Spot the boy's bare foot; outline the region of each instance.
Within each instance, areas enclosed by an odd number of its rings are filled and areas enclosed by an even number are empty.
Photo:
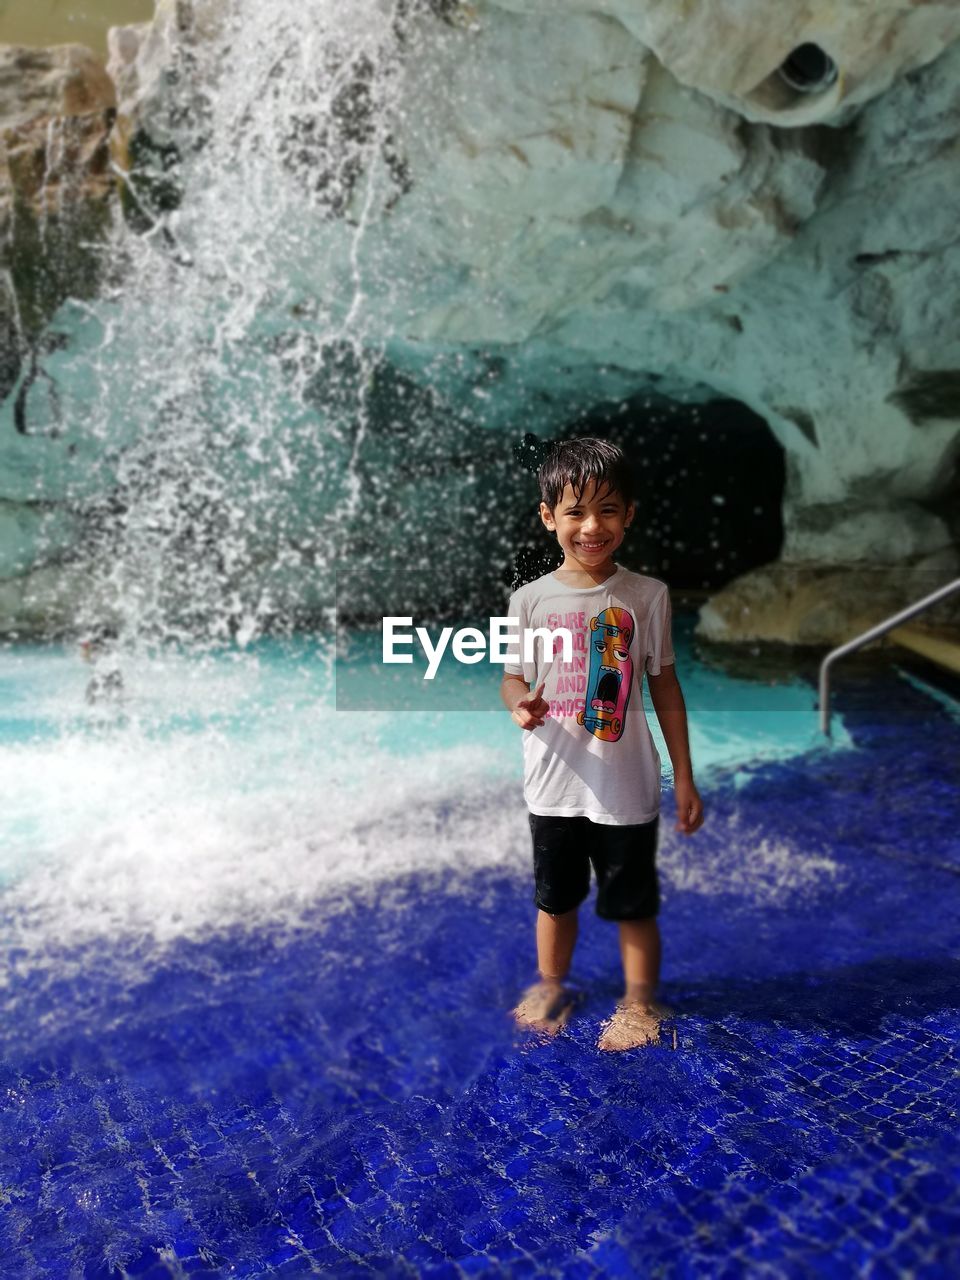
[[[659,1042],[661,1021],[673,1012],[669,1007],[654,1001],[642,1003],[619,1001],[613,1014],[603,1025],[604,1029],[597,1043],[601,1050],[619,1051]]]
[[[554,1035],[567,1024],[578,998],[578,994],[556,982],[541,980],[526,989],[513,1012],[514,1020],[519,1027],[532,1029]]]

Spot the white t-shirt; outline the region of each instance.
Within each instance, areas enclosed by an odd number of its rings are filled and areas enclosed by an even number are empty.
[[[648,726],[642,699],[642,673],[659,674],[663,665],[675,662],[671,633],[671,606],[667,584],[619,566],[605,582],[588,588],[571,588],[551,572],[519,588],[510,598],[506,616],[519,619],[520,628],[568,629],[573,640],[572,663],[563,663],[560,638],[554,640],[556,659],[548,662],[546,637],[535,638],[533,661],[524,663],[519,639],[504,667],[505,674],[522,675],[533,689],[545,680],[544,697],[551,707],[543,726],[523,733],[525,800],[530,811],[539,815],[584,816],[600,824],[626,825],[650,822],[660,809],[661,760]]]

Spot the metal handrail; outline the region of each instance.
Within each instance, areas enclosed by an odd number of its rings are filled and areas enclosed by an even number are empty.
[[[820,728],[826,736],[830,738],[829,695],[829,667],[838,658],[858,649],[870,641],[884,634],[900,623],[914,616],[933,604],[960,590],[960,577],[897,613],[841,646],[831,651],[821,663],[819,677]]]

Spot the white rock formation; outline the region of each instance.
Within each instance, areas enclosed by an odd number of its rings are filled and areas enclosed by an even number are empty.
[[[681,24],[674,5],[611,3],[604,8],[644,43],[633,44],[615,25],[574,3],[546,18],[543,4],[515,4],[526,16],[516,26],[481,8],[474,29],[431,41],[430,54],[441,65],[424,79],[422,58],[402,118],[414,119],[414,100],[431,127],[406,133],[414,183],[396,212],[404,242],[422,248],[431,233],[438,267],[451,255],[470,269],[441,303],[406,321],[405,332],[421,341],[514,341],[513,359],[530,363],[528,344],[539,338],[544,368],[527,367],[527,388],[549,387],[551,364],[574,364],[582,385],[601,389],[603,367],[666,375],[675,385],[706,386],[743,401],[765,418],[788,453],[784,561],[793,566],[913,564],[917,572],[899,580],[903,596],[916,597],[957,570],[956,527],[924,505],[947,494],[958,456],[957,331],[951,320],[960,283],[955,146],[960,122],[960,47],[954,42],[932,67],[904,76],[960,34],[957,7],[797,6],[783,25],[764,22],[749,4],[684,5]],[[796,43],[817,38],[848,71],[837,90],[803,108],[760,108],[757,92]],[[782,129],[752,121],[841,120],[899,74],[901,78],[844,128]],[[722,623],[723,602],[716,601],[710,631],[715,637],[751,631],[742,617]],[[605,110],[621,125],[636,93],[628,130],[596,127]],[[566,59],[552,54],[559,27],[567,31]],[[533,48],[544,55],[535,82],[526,67]],[[829,641],[835,629],[807,629],[803,639]],[[555,104],[571,103],[565,140]]]
[[[497,7],[527,14],[545,14],[558,21],[573,13],[603,13],[616,18],[637,41],[652,51],[680,84],[711,97],[747,119],[791,126],[837,119],[844,110],[862,105],[887,89],[894,79],[931,61],[960,35],[960,13],[953,3],[914,4],[907,0],[802,0],[773,7],[760,0],[493,0]],[[778,72],[793,51],[811,43],[826,52],[838,68],[837,78],[818,93],[797,92]]]
[[[383,341],[411,371],[427,369],[432,352],[480,348],[503,357],[497,385],[473,400],[474,366],[465,367],[462,403],[486,426],[523,421],[546,435],[592,402],[660,378],[679,394],[733,396],[764,417],[788,454],[783,563],[841,599],[862,567],[900,566],[892,607],[956,572],[957,515],[947,509],[958,453],[960,338],[953,319],[960,287],[956,150],[960,126],[960,5],[867,0],[770,6],[757,0],[498,0],[471,6],[434,3],[406,16],[401,38],[390,24],[398,6],[375,0],[315,12],[282,0],[266,15],[241,3],[234,25],[224,0],[160,0],[154,26],[113,32],[110,67],[119,87],[121,155],[138,129],[163,146],[190,140],[193,204],[169,223],[198,263],[222,270],[230,252],[245,295],[232,312],[231,334],[263,319],[281,277],[284,318],[318,314],[370,342]],[[715,638],[752,635],[826,643],[842,631],[843,608],[825,609],[822,624],[752,622],[743,601],[774,581],[762,568],[717,596],[702,625]],[[332,111],[329,83],[351,85],[377,108],[333,201],[314,179],[336,146],[308,119],[311,109],[350,134],[349,113]],[[822,566],[848,566],[823,587]]]

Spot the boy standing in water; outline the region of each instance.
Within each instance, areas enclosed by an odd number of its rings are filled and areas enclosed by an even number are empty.
[[[507,615],[519,620],[520,630],[567,628],[573,640],[572,662],[562,662],[559,637],[552,656],[538,637],[532,661],[526,662],[518,641],[515,660],[506,662],[500,694],[524,736],[524,791],[533,843],[539,981],[527,990],[513,1013],[519,1024],[553,1032],[563,1027],[574,999],[565,985],[577,936],[578,908],[589,892],[591,863],[597,878],[597,914],[618,922],[626,991],[598,1040],[600,1049],[625,1049],[657,1040],[663,1008],[654,1001],[660,970],[659,887],[655,860],[659,823],[661,762],[644,715],[641,682],[645,671],[651,697],[673,764],[678,830],[689,836],[703,824],[703,807],[692,777],[684,699],[675,673],[669,593],[665,583],[618,566],[613,558],[635,514],[629,466],[621,450],[603,439],[584,438],[555,443],[539,468],[541,520],[556,536],[565,557],[560,569],[527,584],[511,595]]]

